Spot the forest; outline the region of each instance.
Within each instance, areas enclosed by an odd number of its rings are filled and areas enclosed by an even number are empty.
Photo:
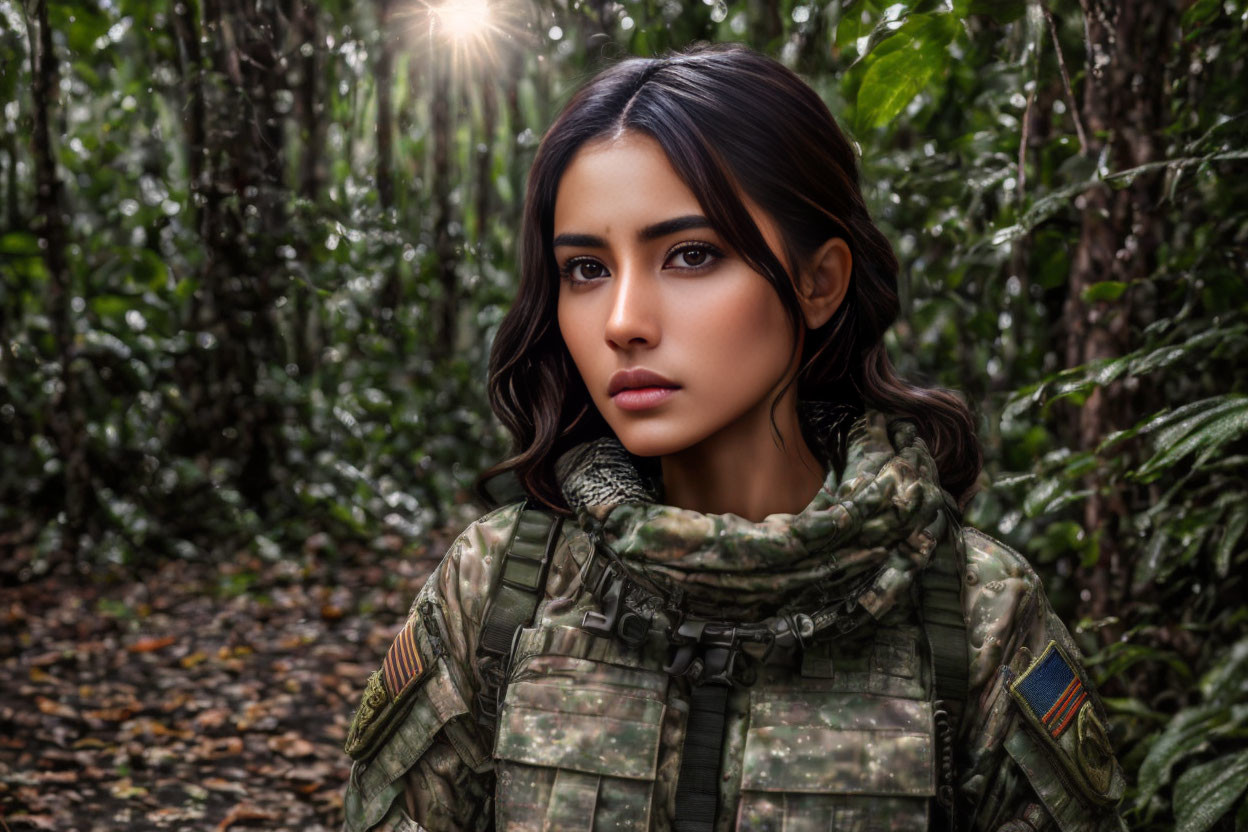
[[[978,419],[987,465],[965,520],[1023,551],[1045,579],[1049,597],[1078,640],[1112,717],[1111,739],[1130,781],[1122,812],[1133,830],[1248,831],[1248,0],[62,0],[0,0],[0,825],[0,829],[334,829],[341,823],[342,740],[365,676],[378,665],[415,592],[460,529],[480,515],[472,478],[509,451],[484,395],[489,346],[516,288],[517,241],[526,173],[542,134],[573,89],[610,61],[705,41],[741,41],[782,61],[814,86],[856,144],[871,210],[901,257],[902,314],[887,346],[904,376],[960,391]]]

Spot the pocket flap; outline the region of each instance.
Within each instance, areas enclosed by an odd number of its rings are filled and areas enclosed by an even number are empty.
[[[926,797],[936,794],[931,702],[900,699],[857,693],[776,691],[753,698],[743,762],[743,788],[756,791],[838,794],[904,795]]]
[[[510,686],[500,715],[495,757],[510,761],[632,779],[652,780],[655,776],[664,708],[662,700],[628,694],[618,688],[569,686],[566,679],[563,684],[541,681],[519,681]]]

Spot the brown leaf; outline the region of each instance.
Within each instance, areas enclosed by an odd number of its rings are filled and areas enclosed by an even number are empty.
[[[202,651],[196,651],[184,657],[179,661],[183,667],[190,669],[203,662],[208,658],[207,654]]]
[[[296,758],[310,756],[315,753],[315,746],[292,730],[280,736],[270,737],[268,741],[268,748],[288,758]]]
[[[146,796],[149,792],[146,788],[134,785],[130,777],[126,777],[109,784],[109,789],[113,796],[124,800],[129,798]]]
[[[136,709],[132,707],[117,707],[85,711],[83,715],[88,718],[114,722],[122,722],[130,718],[136,713]]]
[[[162,637],[150,637],[141,639],[130,645],[127,649],[131,652],[137,653],[150,652],[162,649],[175,643],[177,637],[171,636],[166,636]]]
[[[201,781],[200,785],[207,789],[219,792],[243,795],[247,793],[246,789],[239,783],[218,777],[210,777]]]
[[[217,728],[223,725],[229,717],[231,713],[230,709],[222,708],[213,708],[203,711],[194,718],[193,723],[198,729],[203,730]]]
[[[236,736],[215,739],[211,738],[202,738],[199,744],[193,753],[199,758],[212,759],[240,754],[244,751],[244,744],[241,738]]]
[[[42,713],[59,717],[73,719],[77,719],[79,716],[78,712],[70,706],[42,696],[37,696],[35,699],[37,707]]]
[[[27,814],[25,815],[15,815],[8,818],[16,825],[28,825],[38,829],[55,830],[59,828],[53,815],[35,815]]]
[[[242,821],[255,820],[277,820],[279,816],[275,810],[263,809],[247,803],[242,803],[235,806],[227,815],[216,828],[218,832],[222,832],[235,823]]]

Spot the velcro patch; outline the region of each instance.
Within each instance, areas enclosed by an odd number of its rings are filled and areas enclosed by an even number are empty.
[[[1010,690],[1016,699],[1039,723],[1053,739],[1058,739],[1072,723],[1080,708],[1087,698],[1087,692],[1075,670],[1055,642],[1051,641],[1040,657],[1010,686]]]
[[[1019,648],[1014,668],[1002,668],[1007,678],[1012,679],[1006,688],[1022,712],[1028,729],[1012,734],[1006,745],[1013,744],[1012,755],[1020,761],[1027,756],[1027,731],[1040,740],[1067,775],[1066,780],[1074,784],[1083,795],[1099,805],[1115,803],[1121,799],[1126,783],[1114,758],[1107,734],[1093,706],[1091,694],[1080,675],[1077,665],[1056,641],[1051,640],[1039,657],[1033,660],[1026,648]],[[1039,791],[1043,789],[1030,769],[1027,775]]]
[[[420,675],[423,670],[423,665],[410,619],[394,640],[384,660],[382,672],[387,691],[392,699],[396,699],[409,682]]]

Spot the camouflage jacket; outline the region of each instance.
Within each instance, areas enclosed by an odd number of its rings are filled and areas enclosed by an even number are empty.
[[[959,526],[924,446],[910,424],[869,413],[854,426],[846,470],[831,473],[816,499],[799,515],[773,515],[756,524],[734,515],[704,515],[663,505],[614,439],[583,447],[559,462],[564,489],[579,519],[562,523],[533,621],[516,632],[495,731],[480,726],[480,692],[489,686],[477,657],[477,641],[524,503],[505,504],[461,533],[419,594],[381,669],[371,676],[345,744],[354,761],[344,799],[345,830],[672,830],[692,694],[699,673],[673,671],[673,635],[686,620],[787,622],[802,635],[781,649],[743,651],[726,689],[714,830],[935,829],[946,819],[938,799],[953,793],[957,829],[993,832],[1094,832],[1122,828],[1115,806],[1125,786],[1103,727],[1107,722],[1074,643],[1046,601],[1040,579],[1020,555],[985,535]],[[964,625],[967,694],[952,737],[937,694],[918,578],[937,561],[956,564],[955,608]],[[594,635],[586,622],[606,609],[602,575],[628,575],[626,607],[647,622],[629,638]]]

